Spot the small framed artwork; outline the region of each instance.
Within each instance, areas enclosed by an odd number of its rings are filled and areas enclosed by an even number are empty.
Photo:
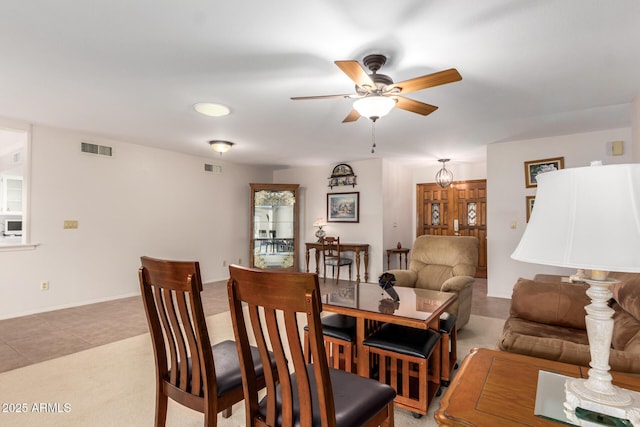
[[[359,223],[359,192],[352,192],[348,193],[327,193],[327,222],[344,222]]]
[[[526,222],[528,223],[533,210],[534,205],[535,201],[535,196],[526,196]]]
[[[564,157],[560,157],[556,158],[552,158],[532,161],[524,162],[525,176],[525,184],[527,188],[537,187],[537,182],[536,177],[540,174],[546,172],[563,169],[564,167]]]

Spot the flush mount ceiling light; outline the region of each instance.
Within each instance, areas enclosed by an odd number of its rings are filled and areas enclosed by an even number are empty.
[[[209,141],[209,143],[212,149],[220,154],[228,152],[234,144],[234,143],[228,141],[222,140],[211,140],[213,141]]]
[[[368,118],[375,122],[379,118],[387,115],[396,104],[396,99],[389,97],[376,95],[372,95],[359,99],[353,103],[353,107],[360,115]]]
[[[453,181],[453,176],[452,172],[446,169],[446,163],[451,159],[440,159],[437,161],[442,162],[442,169],[438,171],[435,178],[438,185],[444,188],[450,185]]]
[[[194,105],[194,109],[198,112],[204,115],[212,117],[220,117],[228,115],[230,113],[230,109],[228,107],[221,104],[209,103],[198,103]]]

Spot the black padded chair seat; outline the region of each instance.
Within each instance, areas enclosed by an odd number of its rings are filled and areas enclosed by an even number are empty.
[[[356,320],[354,317],[340,314],[332,314],[321,319],[322,325],[322,330],[323,334],[333,338],[339,339],[350,342],[354,342],[356,333]],[[304,326],[305,331],[308,331],[308,326]]]
[[[444,333],[451,334],[456,322],[457,318],[456,316],[447,312],[440,316],[439,323],[439,332]]]
[[[218,395],[223,394],[231,390],[242,386],[242,371],[239,364],[238,350],[234,341],[228,340],[212,345],[218,391]],[[255,370],[258,378],[264,376],[262,364],[258,349],[252,346],[251,351]],[[275,357],[271,353],[272,366],[276,366],[275,361]]]
[[[440,334],[430,329],[424,330],[387,323],[386,322],[382,327],[368,338],[364,340],[363,344],[369,346],[385,350],[426,359],[432,352],[440,338]]]
[[[367,422],[371,417],[390,403],[396,396],[395,390],[391,387],[374,380],[357,376],[358,375],[339,370],[329,368],[330,377],[333,391],[336,416],[336,427],[347,427],[360,426]],[[321,426],[321,417],[319,411],[318,399],[316,391],[316,382],[312,364],[308,364],[307,367],[312,393],[313,426]],[[291,377],[294,398],[293,402],[294,420],[294,426],[299,426],[300,411],[299,402],[297,398],[297,387],[294,373]],[[282,425],[281,412],[281,389],[279,385],[277,391],[278,425]],[[266,406],[267,396],[260,403],[260,413],[266,417]]]
[[[242,372],[240,368],[238,354],[235,341],[227,340],[212,346],[214,360],[218,397],[231,391],[242,387]],[[259,378],[264,376],[262,363],[257,347],[251,347],[253,361],[257,377]],[[188,369],[191,371],[192,362],[190,357],[188,360]],[[274,355],[270,354],[273,366],[276,367]],[[172,372],[169,370],[168,375]],[[191,378],[190,371],[189,378]]]

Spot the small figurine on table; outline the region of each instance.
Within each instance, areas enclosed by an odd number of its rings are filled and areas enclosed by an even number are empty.
[[[392,273],[384,272],[379,278],[378,282],[380,286],[388,295],[392,297],[395,302],[400,301],[399,296],[393,287],[396,281],[395,277]]]

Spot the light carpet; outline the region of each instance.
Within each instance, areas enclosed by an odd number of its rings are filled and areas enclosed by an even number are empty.
[[[150,336],[146,334],[0,374],[0,425],[13,427],[56,426],[153,426],[155,407],[154,398],[155,389],[154,364]],[[469,323],[458,334],[458,357],[460,361],[475,347],[495,348],[505,320],[472,315]],[[174,403],[170,400],[166,426],[186,427],[203,425],[203,415]],[[207,323],[214,342],[233,338],[229,312],[207,317]],[[400,427],[409,426],[436,426],[433,415],[439,404],[439,398],[431,404],[429,414],[419,419],[414,419],[410,412],[399,409],[395,410],[395,425]],[[245,426],[244,402],[234,405],[232,417],[225,419],[219,415],[218,425],[222,427]]]

